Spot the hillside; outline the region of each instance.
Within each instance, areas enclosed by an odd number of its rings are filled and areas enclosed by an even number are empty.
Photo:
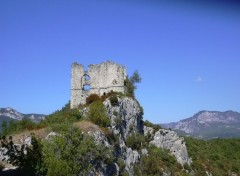
[[[232,111],[221,112],[215,111],[201,111],[189,118],[176,122],[166,124],[162,124],[162,126],[166,128],[170,128],[178,132],[178,134],[191,136],[199,138],[207,139],[220,138],[240,138],[240,113]]]
[[[9,160],[12,165],[19,167],[11,172],[26,175],[56,175],[60,176],[71,175],[98,175],[102,176],[115,175],[128,175],[132,176],[159,175],[169,176],[174,175],[184,176],[217,175],[240,175],[240,159],[238,146],[240,145],[240,141],[235,139],[227,140],[214,140],[206,141],[189,138],[178,137],[177,133],[171,130],[163,129],[159,126],[147,121],[143,122],[143,109],[137,100],[123,94],[112,93],[103,97],[91,96],[90,101],[77,109],[70,109],[70,104],[48,116],[38,124],[17,122],[14,129],[7,131],[7,137],[13,135],[13,141],[16,147],[25,146],[21,152],[17,154],[12,153],[11,156],[6,155],[6,148],[0,148],[0,159],[2,164],[8,167],[4,161]],[[6,175],[8,171],[0,172],[0,175]]]
[[[15,145],[30,145],[29,141],[34,140],[32,134],[34,133],[36,138],[41,138],[41,142],[34,143],[38,146],[33,145],[32,152],[37,151],[41,151],[35,159],[39,163],[45,163],[47,171],[55,173],[54,175],[67,175],[70,170],[74,169],[74,173],[86,173],[84,175],[88,175],[87,173],[95,173],[92,175],[148,175],[155,174],[160,175],[163,173],[169,174],[174,173],[185,173],[182,169],[185,164],[190,164],[191,160],[188,156],[185,144],[182,138],[178,137],[175,132],[166,130],[159,129],[159,127],[149,123],[144,128],[143,113],[143,109],[135,99],[122,94],[117,94],[112,93],[102,98],[95,96],[94,100],[83,106],[78,109],[70,109],[68,104],[63,108],[48,116],[38,124],[24,124],[25,132],[20,121],[16,125],[16,127],[7,132],[7,136],[12,134],[14,143],[21,142]],[[29,170],[29,163],[17,172],[38,172],[35,167]],[[78,163],[74,156],[80,157],[79,160],[85,160],[86,166],[73,169],[72,166],[83,165],[83,163]],[[66,164],[53,169],[52,165],[59,164],[62,162]],[[42,144],[44,147],[40,150],[35,148]],[[82,150],[86,150],[90,154],[83,155]],[[56,152],[62,153],[64,151],[65,154],[58,156]],[[26,158],[23,164],[31,162]],[[58,172],[64,166],[66,170]],[[23,131],[13,131],[16,129],[23,129]],[[159,145],[161,143],[167,144],[163,146]],[[19,157],[12,159],[18,161]],[[54,140],[54,145],[49,140]],[[49,160],[48,156],[55,159]],[[6,160],[8,156],[1,158]],[[73,142],[65,143],[69,140]],[[51,148],[57,145],[57,148]],[[21,128],[17,127],[21,124]],[[169,136],[165,140],[165,136]],[[149,170],[149,165],[152,168]]]
[[[206,174],[207,173],[205,172],[210,173],[214,176],[228,175],[232,176],[236,176],[240,175],[240,152],[239,148],[240,144],[240,140],[238,139],[215,139],[207,141],[191,138],[185,138],[186,143],[189,154],[192,158],[193,162],[192,166],[196,171],[197,175],[201,176]]]
[[[33,113],[29,114],[25,114],[21,113],[16,110],[12,108],[8,107],[9,108],[0,108],[0,124],[4,121],[10,122],[8,121],[12,120],[17,121],[24,119],[24,118],[32,120],[32,121],[37,123],[44,119],[46,115],[40,114],[35,114]]]

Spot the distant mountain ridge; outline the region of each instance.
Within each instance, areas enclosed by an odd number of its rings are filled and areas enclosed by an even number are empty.
[[[0,108],[0,125],[3,121],[7,121],[7,122],[11,120],[18,121],[24,119],[24,118],[31,119],[32,121],[37,123],[44,119],[46,115],[42,114],[33,114],[35,113],[29,114],[25,114],[21,113],[16,110],[12,108],[8,107],[9,108]]]
[[[166,128],[170,128],[178,132],[179,134],[184,135],[188,135],[200,138],[208,139],[217,138],[240,138],[240,114],[239,112],[229,111],[222,112],[216,111],[200,111],[193,116],[189,118],[175,122],[164,124],[161,125]]]

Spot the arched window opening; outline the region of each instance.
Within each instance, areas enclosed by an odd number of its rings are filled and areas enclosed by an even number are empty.
[[[89,81],[90,80],[90,76],[86,74],[84,76],[85,81]]]
[[[85,84],[83,87],[84,92],[85,91],[89,91],[91,88],[89,84]]]

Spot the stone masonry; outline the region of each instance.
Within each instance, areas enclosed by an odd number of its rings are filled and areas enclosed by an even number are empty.
[[[100,96],[107,93],[111,91],[120,92],[125,92],[124,81],[126,78],[126,70],[124,66],[115,63],[111,61],[107,61],[99,64],[92,64],[88,66],[88,71],[84,70],[84,66],[75,62],[75,63],[72,64],[71,77],[71,108],[75,108],[79,106],[80,104],[84,104],[86,101],[86,99],[89,95],[94,93],[99,95]]]

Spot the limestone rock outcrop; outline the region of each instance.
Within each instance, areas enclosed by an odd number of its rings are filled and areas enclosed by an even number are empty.
[[[0,161],[7,161],[9,158],[8,153],[7,155],[8,149],[4,147],[1,147],[0,150]]]
[[[167,149],[169,149],[172,155],[174,155],[178,163],[182,164],[180,165],[189,164],[189,166],[192,162],[191,158],[188,157],[188,154],[186,146],[184,140],[184,138],[178,136],[176,132],[169,130],[164,129],[160,129],[153,135],[153,139],[150,143],[160,148]],[[150,128],[152,127],[145,127],[146,130],[145,135],[149,134],[147,133],[154,131]]]
[[[111,146],[108,141],[106,137],[102,131],[98,130],[94,131],[89,131],[88,134],[89,136],[93,137],[94,140],[96,144],[102,144],[107,147],[111,147]]]
[[[108,98],[105,102],[104,100],[104,105],[107,111],[107,116],[109,117],[110,121],[110,131],[116,136],[118,136],[119,146],[118,150],[116,152],[117,155],[123,159],[125,165],[125,169],[128,174],[130,175],[134,175],[134,164],[138,163],[140,159],[140,155],[137,151],[127,147],[126,144],[126,139],[133,134],[137,132],[143,134],[144,130],[143,129],[143,113],[141,107],[138,102],[134,99],[129,97],[118,97],[118,102],[115,104],[113,106],[111,102]]]
[[[134,175],[133,168],[134,170],[133,165],[134,164],[135,164],[139,162],[140,158],[140,153],[139,155],[138,151],[130,149],[132,148],[127,148],[125,154],[124,153],[125,159],[125,167],[126,171],[130,174],[128,175]]]
[[[117,105],[112,105],[110,100],[108,98],[104,103],[105,107],[107,111],[107,115],[110,119],[111,125],[110,124],[110,129],[112,130],[115,135],[120,135],[124,141],[128,138],[127,137],[134,133],[138,132],[142,134],[143,134],[143,113],[139,104],[136,100],[129,97],[123,97],[119,98],[118,96],[118,101]]]

